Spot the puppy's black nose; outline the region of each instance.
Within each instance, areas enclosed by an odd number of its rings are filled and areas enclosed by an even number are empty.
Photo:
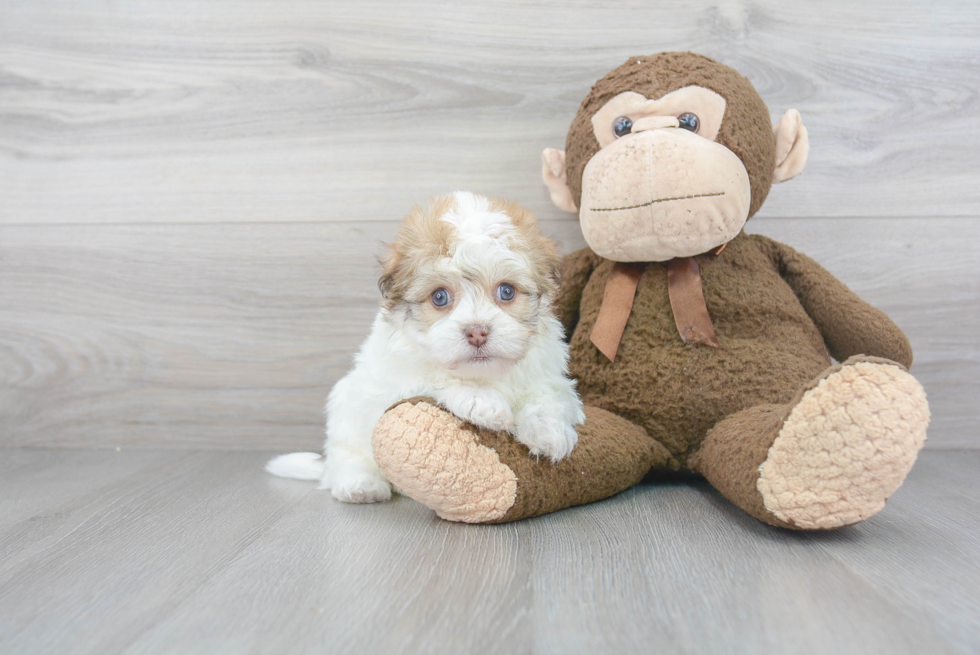
[[[476,347],[482,346],[487,340],[489,332],[489,327],[484,325],[469,325],[464,330],[468,343]]]

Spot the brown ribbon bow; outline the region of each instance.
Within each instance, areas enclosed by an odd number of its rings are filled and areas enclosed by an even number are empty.
[[[705,303],[699,264],[693,256],[671,259],[667,264],[668,293],[676,327],[684,342],[721,348]],[[646,263],[616,263],[607,281],[597,320],[590,335],[591,340],[610,361],[614,361],[632,308],[639,280],[646,267]],[[721,254],[727,243],[710,252],[715,255]]]

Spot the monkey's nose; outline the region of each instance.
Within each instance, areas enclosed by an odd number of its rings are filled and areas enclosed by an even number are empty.
[[[479,347],[486,343],[488,336],[490,330],[488,326],[482,325],[470,325],[465,328],[464,333],[467,339],[468,343],[475,347]]]
[[[637,132],[671,127],[676,128],[680,125],[676,116],[648,116],[639,119],[632,124],[631,133],[637,133]]]

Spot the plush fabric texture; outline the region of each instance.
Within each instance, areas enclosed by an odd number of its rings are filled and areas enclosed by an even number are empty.
[[[683,129],[659,129],[637,133],[616,141],[599,151],[585,167],[579,204],[580,225],[586,242],[598,255],[620,262],[661,261],[704,253],[728,241],[743,228],[751,203],[751,181],[743,164],[730,149]]]
[[[667,468],[670,458],[665,449],[649,439],[642,430],[622,419],[599,409],[586,407],[587,422],[579,428],[579,442],[572,455],[556,463],[531,457],[526,447],[504,433],[481,429],[462,421],[438,406],[431,399],[412,398],[389,410],[375,429],[374,444],[376,461],[399,491],[435,510],[440,517],[450,520],[474,523],[500,523],[531,517],[607,498],[636,484],[652,469]]]
[[[566,182],[566,168],[564,151],[552,148],[545,148],[542,153],[542,177],[549,189],[549,193],[552,201],[558,208],[566,212],[574,213],[578,211]]]
[[[677,118],[681,113],[691,112],[698,116],[700,122],[697,135],[713,142],[720,128],[727,102],[723,96],[702,87],[697,86],[679,89],[653,101],[634,91],[625,91],[614,97],[593,115],[591,120],[594,134],[601,147],[605,147],[617,139],[613,129],[613,122],[622,115],[652,114],[634,121],[631,131],[656,128],[658,126],[669,126],[676,127],[680,124]]]
[[[683,465],[715,424],[734,413],[762,404],[784,404],[832,363],[828,343],[839,360],[858,354],[881,356],[909,365],[911,356],[906,337],[883,313],[864,302],[812,260],[766,237],[741,233],[719,254],[696,257],[702,276],[703,294],[721,349],[685,344],[679,337],[668,298],[666,264],[650,263],[641,277],[615,362],[610,362],[588,339],[600,308],[606,281],[615,263],[581,252],[570,255],[565,264],[566,275],[558,305],[567,330],[571,327],[570,368],[585,404],[608,410],[644,428]]]
[[[530,457],[526,448],[505,434],[469,428],[479,432],[481,443],[493,448],[518,477],[518,496],[511,511],[496,522],[511,521],[543,514],[607,498],[640,482],[650,470],[667,469],[671,464],[671,457],[664,447],[651,440],[642,429],[615,415],[597,408],[585,406],[586,422],[577,428],[579,440],[571,455],[557,463]]]
[[[858,522],[878,512],[888,498],[903,482],[926,438],[929,413],[924,391],[913,377],[897,366],[866,361],[849,361],[805,393],[789,414],[759,471],[758,489],[767,510],[780,519],[806,529],[836,528]]]
[[[904,368],[886,359],[858,356],[831,367],[799,390],[791,401],[783,405],[765,404],[741,411],[719,422],[708,434],[699,451],[688,461],[691,468],[705,476],[723,495],[755,518],[776,526],[797,529],[831,529],[854,523],[876,513],[905,478],[924,442],[930,412],[920,385]]]
[[[870,306],[810,258],[782,244],[766,239],[774,247],[779,249],[780,274],[792,289],[806,313],[823,336],[830,355],[841,362],[855,355],[863,354],[881,357],[900,363],[907,368],[911,366],[913,358],[911,346],[906,336],[884,313]]]
[[[692,470],[702,475],[726,498],[753,517],[771,525],[786,528],[797,528],[793,523],[781,519],[768,510],[758,488],[759,468],[765,461],[787,415],[792,410],[792,402],[784,405],[764,404],[743,410],[725,418],[711,429],[701,447],[687,462]]]
[[[774,136],[776,140],[775,165],[773,176],[773,184],[781,183],[791,179],[802,172],[809,153],[809,142],[808,133],[797,110],[789,109],[783,116],[780,121],[774,128]]]
[[[433,399],[413,398],[388,410],[378,422],[373,433],[372,442],[376,462],[399,491],[435,510],[439,516],[448,520],[470,522],[491,522],[501,519],[513,506],[517,497],[517,478],[511,469],[501,462],[497,453],[479,442],[478,434],[463,428],[464,421],[437,407]]]
[[[727,147],[741,159],[749,175],[751,186],[750,218],[761,207],[771,186],[775,156],[775,140],[768,110],[749,80],[733,69],[701,55],[690,53],[669,52],[648,56],[633,57],[598,81],[583,101],[567,135],[566,144],[567,180],[575,205],[581,207],[581,183],[584,167],[601,146],[594,135],[591,119],[593,114],[615,96],[625,91],[636,91],[651,100],[688,86],[701,86],[726,98],[725,116],[715,141]]]

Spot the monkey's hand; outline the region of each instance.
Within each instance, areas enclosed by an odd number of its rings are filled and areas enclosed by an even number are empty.
[[[807,313],[820,331],[831,355],[840,362],[856,355],[866,355],[890,359],[908,368],[912,362],[912,350],[907,337],[887,315],[863,300],[812,259],[783,244],[768,240],[777,250],[781,275],[791,287]]]

